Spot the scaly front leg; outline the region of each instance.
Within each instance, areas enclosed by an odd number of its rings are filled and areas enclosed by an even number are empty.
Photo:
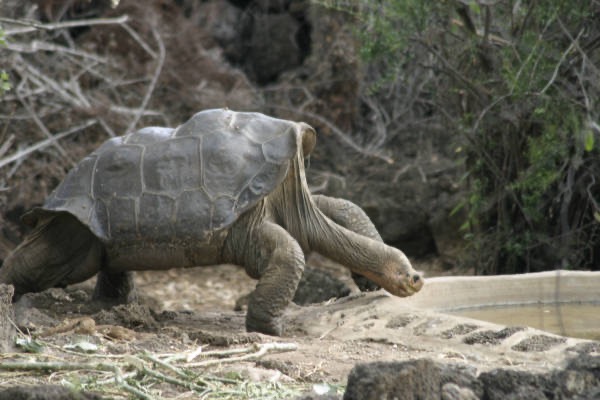
[[[245,258],[243,262],[249,275],[259,279],[255,290],[250,296],[246,321],[246,327],[248,331],[255,331],[267,334],[281,336],[283,329],[281,318],[287,306],[291,303],[305,266],[304,255],[298,243],[280,226],[271,222],[264,222],[252,233],[252,240],[246,244],[251,247],[245,252]]]

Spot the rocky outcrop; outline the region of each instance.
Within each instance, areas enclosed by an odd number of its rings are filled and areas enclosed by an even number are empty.
[[[23,386],[14,386],[0,391],[0,400],[83,400],[102,400],[101,396],[91,393],[80,392],[63,386],[55,385],[39,385],[33,386],[25,385]]]
[[[349,375],[344,400],[374,400],[385,399],[410,400],[417,399],[468,400],[485,399],[494,400],[517,399],[600,399],[600,355],[579,354],[568,362],[566,366],[547,373],[532,372],[518,369],[499,368],[476,375],[474,370],[461,365],[446,364],[428,359],[422,359],[403,362],[377,363],[360,364],[354,367]]]
[[[210,1],[196,4],[189,2],[190,12],[198,25],[209,32],[223,50],[224,57],[233,65],[241,67],[250,80],[261,86],[267,84],[276,82],[281,74],[299,67],[308,53],[310,42],[310,28],[304,17],[307,5],[298,1],[256,1],[244,2]]]

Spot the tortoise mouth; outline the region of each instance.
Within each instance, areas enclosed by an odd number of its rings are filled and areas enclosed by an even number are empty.
[[[424,285],[424,280],[421,273],[414,273],[412,274],[407,274],[407,276],[399,281],[394,289],[391,293],[397,296],[402,297],[406,297],[411,296],[421,290]]]
[[[413,295],[419,291],[421,289],[410,285],[405,285],[407,286],[403,286],[400,290],[393,293],[391,294],[393,294],[400,297],[408,297]]]
[[[369,279],[376,283],[391,294],[400,297],[409,297],[421,290],[424,285],[424,279],[422,278],[422,274],[418,273],[408,274],[395,279],[386,278],[385,276],[380,276],[375,274],[365,273],[361,273]]]

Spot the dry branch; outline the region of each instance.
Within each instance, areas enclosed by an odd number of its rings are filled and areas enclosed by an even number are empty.
[[[47,30],[49,31],[61,29],[85,26],[119,24],[123,24],[128,21],[128,16],[126,15],[114,18],[105,18],[81,20],[76,20],[44,24],[37,21],[27,20],[17,20],[8,18],[0,17],[0,22],[13,25],[25,26],[25,28],[7,29],[4,31],[6,37],[21,34],[31,33],[40,30]]]
[[[127,23],[121,25],[124,30],[146,51],[151,57],[155,59],[157,56],[156,52],[153,50],[151,48],[137,33],[134,29],[132,29]]]
[[[78,50],[48,42],[38,40],[34,40],[28,43],[24,43],[8,42],[5,47],[8,50],[19,53],[30,53],[50,51],[51,52],[64,53],[95,61],[99,63],[108,64],[108,59],[86,51]]]
[[[48,361],[50,354],[39,354],[44,361],[37,361],[33,355],[22,355],[18,354],[6,355],[10,360],[0,361],[0,371],[7,371],[32,372],[38,374],[45,374],[49,372],[76,372],[80,383],[86,384],[85,376],[91,372],[99,372],[110,374],[104,379],[93,379],[93,384],[97,388],[105,388],[109,391],[112,384],[140,399],[152,399],[151,388],[157,383],[163,382],[193,391],[197,397],[202,398],[210,393],[230,393],[231,391],[222,389],[222,385],[241,384],[247,384],[238,380],[208,376],[204,376],[190,369],[195,366],[202,367],[215,364],[230,363],[255,360],[269,353],[296,350],[298,345],[291,343],[265,343],[238,349],[202,353],[216,358],[198,363],[186,363],[179,366],[174,366],[162,359],[164,355],[145,353],[141,355],[114,356],[109,360],[107,355],[97,354],[79,354],[68,352],[70,358],[58,355],[56,357],[57,361]],[[168,356],[169,358],[186,359],[188,352]],[[248,353],[242,356],[222,358],[226,355]],[[64,352],[65,350],[55,346],[49,346],[56,350]],[[167,371],[160,372],[155,367],[162,368]],[[98,357],[103,361],[94,361]],[[114,395],[114,389],[110,392]]]
[[[89,120],[82,124],[74,127],[66,131],[57,134],[45,140],[39,142],[31,146],[19,151],[12,155],[2,159],[0,159],[0,168],[4,167],[4,166],[21,159],[34,152],[55,143],[59,140],[74,133],[78,132],[89,127],[93,125],[98,121],[95,120]]]
[[[21,91],[17,90],[17,95],[21,103],[35,123],[48,139],[52,139],[53,135],[51,133],[38,116],[35,112],[31,106],[24,98],[20,96],[20,92]],[[57,141],[53,141],[52,144],[59,152],[63,157],[67,159],[74,165],[74,161],[69,157],[67,153]]]
[[[204,367],[212,365],[227,363],[232,363],[255,360],[270,352],[281,352],[294,351],[298,349],[298,346],[294,343],[266,343],[255,345],[254,348],[255,352],[241,356],[222,359],[214,359],[191,363],[184,364],[184,366],[189,368],[194,367]]]
[[[328,127],[342,143],[346,145],[358,153],[370,157],[377,158],[384,161],[389,164],[393,164],[395,160],[379,152],[373,151],[367,148],[365,148],[356,143],[349,135],[341,130],[331,121],[319,114],[309,111],[296,109],[294,108],[270,104],[269,107],[276,109],[280,109],[307,117],[317,121],[322,124]]]
[[[557,64],[554,69],[553,73],[550,79],[544,87],[539,93],[544,94],[554,83],[558,76],[559,70],[562,65],[566,59],[567,55],[571,53],[574,48],[579,47],[577,43],[583,34],[585,29],[581,29],[576,38],[572,40],[570,44],[567,48],[562,54]]]
[[[165,59],[165,48],[164,43],[158,31],[153,27],[152,32],[156,41],[158,45],[159,51],[158,61],[151,81],[148,87],[145,95],[142,102],[139,107],[133,119],[127,128],[126,132],[130,132],[134,130],[135,127],[145,110],[154,90],[159,77],[163,67]]]

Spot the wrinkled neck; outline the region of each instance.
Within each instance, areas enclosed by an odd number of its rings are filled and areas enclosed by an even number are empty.
[[[278,192],[271,198],[273,214],[278,223],[284,227],[298,242],[306,254],[313,250],[343,265],[357,273],[373,276],[382,274],[382,265],[387,259],[387,245],[356,233],[339,225],[322,213],[312,199],[306,182],[303,159],[300,153],[292,162],[288,173],[284,181],[277,190]]]
[[[313,219],[313,225],[309,230],[311,233],[311,249],[345,266],[354,272],[363,275],[368,275],[372,277],[382,275],[382,266],[387,259],[387,245],[356,233],[337,224],[322,214],[323,219],[316,223]]]

